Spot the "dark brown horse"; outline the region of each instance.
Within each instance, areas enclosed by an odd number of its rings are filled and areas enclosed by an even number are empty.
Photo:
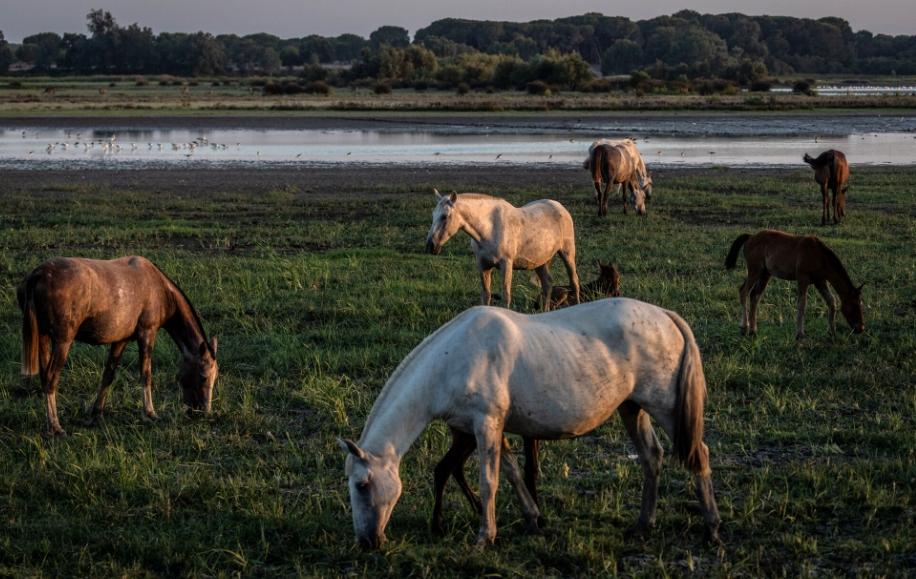
[[[435,532],[442,533],[442,505],[445,487],[450,476],[452,476],[468,501],[479,515],[481,508],[481,502],[479,498],[469,486],[464,475],[464,465],[477,446],[475,436],[452,429],[452,445],[434,469],[434,505],[431,526]],[[581,287],[581,295],[585,301],[612,296],[620,297],[620,275],[615,265],[603,263],[599,260],[595,260],[600,272],[599,278]],[[539,440],[523,436],[525,457],[524,470],[524,482],[531,497],[538,504],[537,482],[539,477]],[[552,286],[552,308],[560,308],[580,303],[572,286]]]
[[[844,153],[831,149],[820,154],[817,158],[812,158],[806,153],[803,158],[815,171],[815,179],[821,188],[822,198],[822,225],[826,225],[830,215],[830,209],[832,205],[834,223],[839,223],[845,216],[845,199],[848,188],[848,181],[850,173],[848,164]],[[828,189],[832,194],[832,203],[828,194]]]
[[[596,279],[581,286],[582,301],[588,301],[610,297],[617,297],[621,296],[620,287],[620,275],[615,265],[596,260],[596,264],[599,269],[599,277]],[[564,307],[581,303],[576,298],[572,286],[552,286],[551,309]]]
[[[157,331],[164,327],[183,355],[179,376],[185,402],[191,409],[209,412],[218,369],[216,358],[217,342],[215,338],[208,342],[204,329],[195,310],[181,289],[150,261],[136,256],[106,261],[78,258],[55,258],[41,264],[28,275],[18,288],[17,297],[23,316],[22,375],[29,378],[39,373],[46,398],[48,429],[51,434],[65,434],[57,415],[56,394],[69,351],[74,341],[100,345],[111,344],[98,395],[92,409],[93,419],[102,414],[108,390],[125,347],[131,340],[138,343],[145,417],[157,419],[152,398],[152,354]]]
[[[855,333],[864,332],[863,306],[861,296],[862,285],[855,286],[836,254],[815,236],[797,236],[774,230],[764,230],[754,235],[742,234],[733,242],[725,261],[726,270],[735,268],[739,253],[743,248],[747,266],[747,276],[739,291],[743,310],[741,326],[742,334],[755,334],[757,330],[757,306],[761,296],[772,276],[798,282],[797,340],[804,338],[804,316],[809,285],[815,286],[827,304],[830,333],[835,334],[835,300],[827,285],[828,281],[838,293],[841,301],[841,312]]]

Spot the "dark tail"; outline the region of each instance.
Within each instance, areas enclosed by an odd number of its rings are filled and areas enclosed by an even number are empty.
[[[740,234],[734,241],[725,260],[725,268],[729,270],[734,269],[736,266],[738,257],[741,250],[746,242],[751,236],[750,234]]]
[[[675,421],[673,443],[676,455],[692,473],[704,475],[709,473],[708,449],[703,441],[704,429],[704,407],[706,396],[706,385],[700,352],[690,327],[681,317],[672,312],[666,312],[681,332],[685,341],[678,378],[675,408]]]
[[[22,377],[31,377],[39,374],[39,364],[38,345],[39,337],[37,320],[32,293],[34,284],[31,277],[27,277],[17,288],[17,298],[22,314],[22,339],[21,372]]]
[[[812,167],[816,167],[818,166],[817,161],[818,160],[805,153],[803,157],[803,160]]]

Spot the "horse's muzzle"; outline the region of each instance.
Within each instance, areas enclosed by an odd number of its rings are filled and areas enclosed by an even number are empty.
[[[441,251],[441,247],[433,242],[431,238],[427,240],[426,249],[427,253],[434,255],[438,255]]]

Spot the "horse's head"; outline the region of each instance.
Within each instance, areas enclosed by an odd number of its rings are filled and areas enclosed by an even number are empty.
[[[841,300],[841,311],[854,333],[863,333],[865,328],[863,309],[863,303],[861,297],[861,292],[863,284],[854,289]]]
[[[461,217],[455,209],[455,204],[457,200],[457,193],[445,196],[440,195],[438,191],[433,189],[437,199],[437,203],[432,213],[432,223],[427,237],[426,248],[428,252],[435,255],[440,253],[443,245],[460,230],[462,223]]]
[[[646,191],[641,188],[632,188],[629,192],[629,202],[634,208],[638,216],[639,215],[647,216],[646,199]]]
[[[620,275],[615,265],[611,264],[604,264],[599,260],[595,260],[600,270],[599,278],[599,282],[601,290],[604,295],[608,295],[612,297],[618,297],[621,295],[620,288]]]
[[[337,440],[347,455],[345,470],[348,480],[354,529],[358,543],[365,548],[379,548],[386,540],[384,532],[394,507],[403,491],[398,471],[399,461],[393,449],[380,457],[362,449],[352,440]]]
[[[182,387],[184,402],[192,411],[210,412],[214,388],[218,373],[218,367],[216,359],[217,340],[214,336],[209,343],[201,342],[197,353],[186,353],[179,371],[178,380]]]
[[[652,196],[653,188],[653,181],[651,175],[647,172],[642,183],[642,188],[645,192],[647,200],[651,200]]]

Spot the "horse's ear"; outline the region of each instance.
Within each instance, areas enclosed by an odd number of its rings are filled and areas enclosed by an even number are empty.
[[[208,348],[207,343],[202,341],[199,346],[199,356],[202,357],[208,352]]]
[[[449,201],[452,203],[455,203],[457,199],[457,193],[453,192],[452,192],[449,197]]]
[[[600,269],[602,269],[604,266],[600,259],[595,259],[595,265]]]
[[[435,187],[433,190],[435,196],[437,200],[442,198],[440,197],[442,197],[438,190]]]
[[[355,442],[350,439],[344,439],[338,438],[337,441],[343,451],[348,453],[361,460],[367,460],[367,455]]]
[[[218,344],[217,337],[213,336],[210,341],[210,349],[214,358],[216,357],[217,350]]]

